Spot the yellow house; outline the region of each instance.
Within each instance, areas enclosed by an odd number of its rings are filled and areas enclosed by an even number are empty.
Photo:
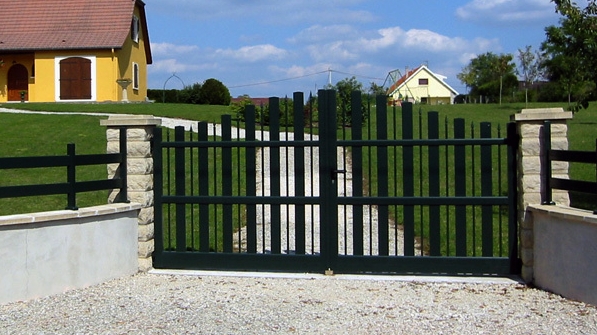
[[[452,104],[458,92],[448,85],[445,81],[446,77],[435,74],[424,65],[409,71],[392,85],[388,91],[390,98],[390,102],[394,104],[398,104],[402,101],[408,101],[418,103],[435,105],[442,104]]]
[[[16,1],[0,0],[3,16],[0,28],[0,102],[22,101],[41,102],[92,102],[115,101],[145,101],[147,94],[147,65],[152,63],[152,59],[145,13],[145,3],[140,0],[37,0]]]

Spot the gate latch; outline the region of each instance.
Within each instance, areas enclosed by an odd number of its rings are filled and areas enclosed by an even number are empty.
[[[339,170],[337,169],[332,171],[332,178],[333,180],[337,180],[338,176],[338,174],[346,174],[347,171],[345,170]]]

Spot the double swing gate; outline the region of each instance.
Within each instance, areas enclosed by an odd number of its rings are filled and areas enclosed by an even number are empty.
[[[267,107],[247,106],[237,120],[224,115],[220,126],[199,122],[196,134],[177,126],[173,135],[157,129],[154,136],[155,232],[154,267],[160,268],[346,273],[510,274],[519,272],[516,201],[516,153],[518,141],[513,123],[504,131],[487,123],[467,126],[463,119],[446,120],[442,128],[438,112],[414,113],[412,104],[406,102],[400,107],[388,107],[384,95],[372,101],[358,92],[353,93],[350,105],[337,104],[336,91],[320,90],[316,99],[310,97],[306,103],[302,93],[295,93],[292,100],[271,98]]]

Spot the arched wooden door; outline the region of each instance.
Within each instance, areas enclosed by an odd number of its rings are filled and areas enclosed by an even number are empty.
[[[79,57],[72,57],[60,61],[60,100],[88,100],[92,98],[91,89],[91,60]]]
[[[21,64],[15,64],[9,69],[7,77],[8,101],[21,101],[21,91],[28,91],[28,72],[25,66]],[[27,94],[25,94],[26,101],[28,98]]]

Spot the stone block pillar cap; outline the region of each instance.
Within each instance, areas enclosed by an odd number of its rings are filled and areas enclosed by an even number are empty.
[[[519,113],[512,115],[511,118],[512,121],[533,121],[556,120],[565,120],[574,118],[572,112],[566,112],[561,108],[538,108],[536,109],[524,109]]]
[[[100,125],[105,126],[111,127],[126,126],[161,126],[162,122],[161,118],[157,118],[151,115],[127,115],[120,114],[116,115],[112,115],[106,120],[100,120]]]

